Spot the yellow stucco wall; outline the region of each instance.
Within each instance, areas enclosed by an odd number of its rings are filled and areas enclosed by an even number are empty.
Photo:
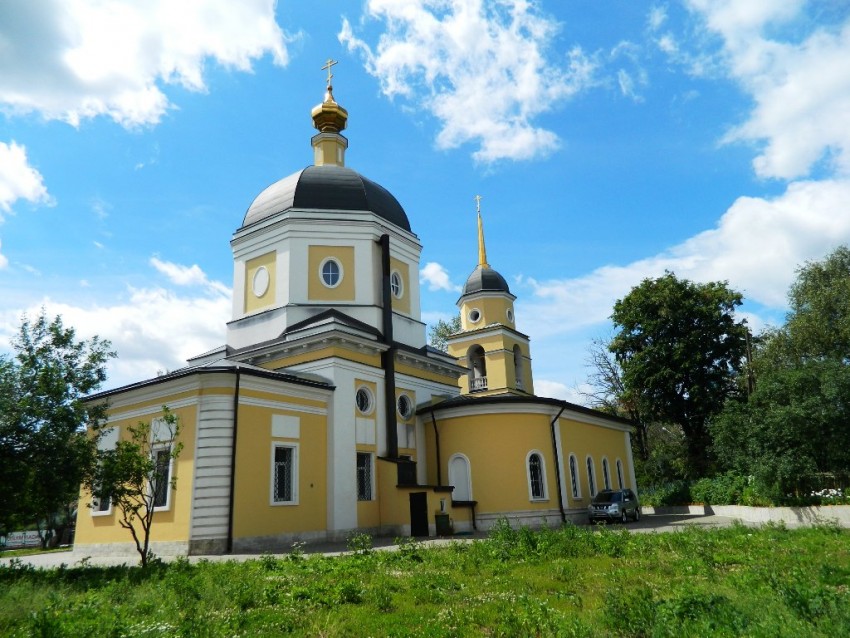
[[[471,300],[465,300],[461,305],[461,324],[463,330],[474,330],[492,324],[499,324],[514,328],[514,322],[507,319],[507,310],[510,309],[513,313],[513,301],[506,297],[483,297]],[[472,309],[476,309],[481,313],[481,317],[478,322],[472,323],[469,319],[469,314]]]
[[[596,492],[604,488],[602,465],[603,456],[608,458],[612,488],[618,488],[616,464],[618,459],[622,462],[625,487],[635,489],[636,486],[632,484],[624,433],[619,430],[604,428],[590,424],[562,418],[559,423],[562,447],[568,506],[572,508],[587,506],[591,499],[588,481],[586,458],[590,456],[593,460]],[[574,454],[577,461],[577,468],[580,487],[580,499],[573,499],[569,461],[570,454]]]
[[[454,454],[462,453],[469,459],[472,488],[472,499],[478,501],[477,511],[481,513],[517,510],[547,509],[558,506],[549,419],[546,415],[508,413],[466,416],[443,419],[436,415],[439,432],[443,484],[449,484],[449,461]],[[547,499],[532,501],[530,497],[526,462],[528,453],[533,450],[539,451],[544,460]],[[436,459],[434,443],[433,426],[425,427],[428,459]],[[436,482],[436,470],[429,468],[429,482]]]
[[[552,446],[550,424],[551,416],[540,414],[509,413],[442,418],[437,411],[436,418],[439,432],[442,484],[449,485],[449,461],[454,454],[461,453],[469,459],[472,488],[472,499],[477,501],[479,513],[558,508],[556,468]],[[625,432],[621,430],[561,417],[559,424],[562,446],[565,487],[564,504],[566,509],[586,507],[590,500],[585,458],[589,456],[594,460],[596,491],[604,489],[602,458],[608,458],[611,488],[618,489],[617,460],[622,462],[624,486],[633,489]],[[538,451],[544,459],[547,501],[531,501],[528,488],[527,455],[532,450]],[[432,461],[427,468],[427,482],[437,484],[435,436],[430,414],[424,414],[425,454]],[[576,455],[580,492],[579,500],[572,497],[569,458],[570,453]]]
[[[240,404],[238,414],[239,426],[236,455],[235,500],[234,509],[234,538],[238,538],[324,530],[327,523],[327,416],[292,409]],[[272,504],[272,450],[274,442],[297,444],[297,504]],[[272,437],[272,419],[273,415],[299,417],[299,436],[295,438]],[[271,399],[316,407],[320,402],[271,394]],[[244,392],[242,398],[264,398],[264,393]]]
[[[275,370],[307,362],[316,361],[333,357],[336,357],[375,367],[380,367],[381,363],[380,355],[371,355],[367,353],[355,351],[350,349],[339,347],[328,347],[285,357],[273,359],[260,364],[262,367]]]
[[[308,300],[313,301],[355,301],[355,271],[354,248],[350,246],[310,246],[308,254],[308,267],[306,275],[308,279]],[[323,284],[320,272],[320,266],[324,260],[332,257],[337,260],[342,267],[342,278],[339,284],[333,288],[329,288]]]
[[[172,475],[176,480],[176,489],[171,492],[168,511],[155,511],[150,539],[154,542],[165,541],[186,541],[189,537],[190,516],[195,442],[197,423],[197,405],[191,405],[173,409],[180,421],[181,429],[179,441],[183,443],[183,448],[178,458],[173,462]],[[81,490],[77,520],[75,542],[77,546],[105,543],[133,543],[131,532],[119,526],[120,514],[114,506],[109,514],[94,514],[89,506],[93,497],[86,491]],[[109,427],[118,427],[122,441],[128,439],[127,425],[136,425],[139,421],[149,422],[162,414],[158,411],[154,414],[133,418],[110,420]],[[122,407],[122,412],[142,409],[151,402]],[[174,401],[176,396],[152,402],[158,406]]]
[[[479,345],[485,350],[485,360],[488,389],[483,395],[502,392],[506,389],[512,390],[517,389],[513,347],[518,346],[522,355],[521,365],[523,386],[522,391],[533,395],[533,382],[528,343],[505,334],[497,329],[492,332],[483,331],[473,339],[449,344],[449,354],[458,358],[458,363],[465,367],[469,366],[468,353],[473,346]],[[467,375],[462,375],[459,380],[462,395],[469,393],[469,380]]]
[[[394,463],[378,459],[377,464],[377,480],[380,510],[380,524],[385,526],[410,524],[410,494],[414,492],[425,492],[427,496],[427,511],[429,524],[435,524],[435,515],[440,512],[440,501],[445,498],[446,504],[446,512],[453,521],[467,522],[471,521],[471,511],[467,508],[452,508],[451,503],[451,493],[446,491],[437,491],[429,487],[420,486],[402,487],[397,486],[397,469]]]
[[[425,380],[427,380],[448,385],[455,386],[457,382],[456,378],[452,376],[440,374],[431,371],[423,370],[414,366],[400,362],[396,358],[395,369],[398,374],[402,374]]]
[[[406,314],[410,314],[411,308],[411,295],[410,284],[409,265],[395,258],[391,257],[390,262],[391,271],[398,271],[401,277],[403,283],[400,297],[393,296],[392,305],[394,310]]]
[[[245,265],[244,300],[244,309],[247,314],[273,306],[276,298],[276,253],[273,251],[247,261]],[[268,286],[264,294],[258,297],[253,293],[253,281],[257,272],[263,266],[268,273],[269,279]]]

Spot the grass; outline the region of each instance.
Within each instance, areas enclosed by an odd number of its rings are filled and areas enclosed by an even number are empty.
[[[31,547],[18,549],[4,550],[6,549],[0,550],[0,558],[21,557],[39,554],[65,552],[71,553],[72,549],[70,546],[61,547],[46,549],[41,549],[41,547]]]
[[[263,557],[244,563],[156,563],[147,569],[81,566],[39,571],[18,562],[0,569],[0,636],[189,636],[208,637],[301,635],[306,636],[733,636],[850,636],[850,531],[828,526],[791,530],[779,526],[696,529],[664,534],[633,534],[612,528],[595,532],[578,527],[533,532],[501,525],[485,540],[431,549],[409,540],[396,552],[373,552],[362,538],[355,554],[333,558],[294,553],[288,558]]]

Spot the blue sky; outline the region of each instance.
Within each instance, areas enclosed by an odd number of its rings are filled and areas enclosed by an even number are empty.
[[[0,350],[6,348],[23,315],[44,306],[86,335],[110,338],[120,355],[110,368],[110,387],[182,366],[186,358],[224,342],[233,266],[228,242],[254,197],[269,184],[312,163],[310,109],[323,98],[325,59],[335,59],[334,96],[349,112],[347,164],[395,193],[422,243],[422,306],[425,320],[451,317],[458,290],[477,262],[474,194],[481,194],[489,262],[505,276],[517,298],[517,327],[531,336],[537,393],[579,401],[589,341],[609,334],[611,305],[642,280],[669,271],[697,281],[726,280],[748,300],[741,311],[755,329],[783,320],[787,288],[798,266],[850,241],[850,5],[844,0],[684,0],[680,2],[609,2],[413,0],[331,1],[199,0],[193,3],[65,0],[21,0],[0,4]]]

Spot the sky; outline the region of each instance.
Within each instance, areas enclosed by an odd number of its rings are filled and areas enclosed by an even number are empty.
[[[850,242],[850,4],[845,0],[684,0],[671,2],[563,0],[279,0],[13,0],[0,3],[0,352],[8,352],[23,315],[58,314],[83,337],[107,337],[117,352],[106,387],[116,387],[184,366],[185,359],[224,343],[233,273],[229,241],[252,201],[266,186],[312,163],[310,110],[324,97],[324,61],[334,59],[334,97],[349,111],[347,165],[393,192],[423,245],[421,269],[423,319],[429,322],[455,314],[460,287],[477,263],[476,195],[480,195],[489,263],[508,280],[516,301],[517,328],[530,336],[536,394],[583,402],[590,341],[610,336],[612,305],[642,281],[669,272],[698,282],[725,280],[746,298],[740,312],[755,332],[784,320],[788,289],[798,267]]]

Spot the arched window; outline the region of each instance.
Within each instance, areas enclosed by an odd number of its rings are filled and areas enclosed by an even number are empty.
[[[611,488],[609,465],[607,458],[603,458],[602,461],[603,476],[605,488],[606,490],[610,490]]]
[[[538,452],[532,450],[527,457],[527,469],[530,500],[542,500],[546,499],[546,490],[545,469],[542,455]]]
[[[617,458],[616,464],[618,480],[619,489],[624,489],[625,485],[623,475],[623,469],[621,460]]]
[[[593,460],[589,455],[586,460],[588,477],[588,483],[590,495],[592,497],[596,495],[596,491]]]
[[[569,458],[570,473],[572,488],[572,494],[574,499],[578,499],[581,497],[580,486],[578,478],[577,461],[575,456],[571,454]]]
[[[468,501],[472,500],[470,465],[468,458],[464,454],[456,453],[449,460],[448,468],[449,484],[454,487],[452,494],[452,501]]]
[[[469,373],[469,382],[470,392],[486,390],[488,386],[487,379],[485,352],[482,346],[478,345],[474,345],[468,350]]]
[[[524,389],[524,381],[522,371],[522,355],[518,345],[514,345],[513,350],[513,356],[516,384],[516,388],[520,390]]]

